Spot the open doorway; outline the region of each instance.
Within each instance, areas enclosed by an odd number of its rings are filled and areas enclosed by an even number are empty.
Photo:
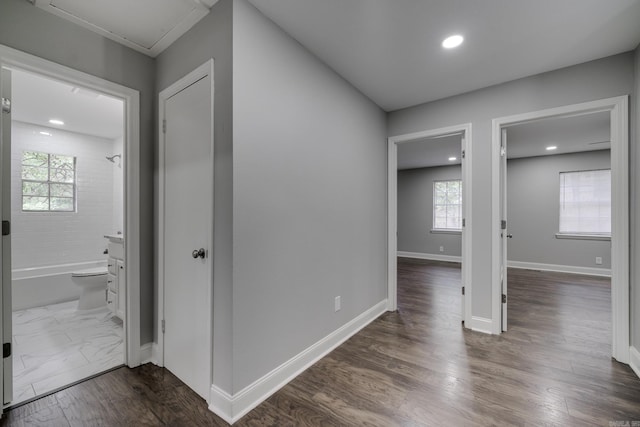
[[[628,172],[627,97],[620,97],[493,120],[494,165],[493,174],[494,215],[493,220],[493,299],[493,333],[499,333],[508,329],[509,279],[507,272],[509,259],[514,267],[606,276],[611,270],[611,303],[612,355],[619,361],[628,363],[629,352],[628,341],[629,320],[628,303]],[[535,184],[526,188],[524,181]],[[527,211],[526,205],[537,204]]]
[[[2,254],[2,327],[5,356],[2,360],[2,398],[5,408],[50,392],[124,363],[132,367],[140,364],[139,274],[139,178],[137,165],[139,161],[139,94],[135,91],[0,45],[1,88],[3,97],[1,206],[3,225]],[[69,114],[70,120],[60,117],[72,103],[66,96],[73,96],[86,102],[103,101],[117,106],[118,135],[100,135],[83,127],[92,121],[85,116]],[[82,339],[88,332],[65,326],[62,321],[81,315],[75,326],[92,323],[89,318],[98,312],[115,319],[121,332],[121,343],[113,345],[98,337],[91,349]],[[45,349],[45,354],[24,357],[27,351],[47,343],[62,345],[65,341],[75,345],[77,352],[71,356],[64,356],[56,349]],[[53,373],[36,388],[29,380],[35,378],[37,369],[47,364],[52,352],[64,359],[49,365]],[[54,316],[48,321],[30,323],[26,318],[41,319],[57,304],[68,304],[60,318]],[[25,337],[44,328],[56,335],[30,341]],[[13,335],[24,326],[29,329],[21,339]],[[111,120],[103,115],[93,122],[103,124]],[[67,362],[79,369],[71,374],[65,367]],[[23,387],[14,387],[18,376],[26,382]],[[14,321],[14,304],[21,322]],[[48,103],[59,108],[54,111],[45,109]],[[80,221],[80,213],[88,217],[88,221]],[[73,235],[73,244],[64,240]],[[109,206],[100,205],[109,198]],[[47,215],[50,221],[39,221]],[[92,287],[99,281],[100,289]]]
[[[389,310],[397,310],[398,257],[426,260],[433,262],[452,262],[460,264],[459,294],[461,303],[459,310],[461,322],[471,321],[470,250],[470,206],[471,182],[467,178],[470,174],[471,124],[466,124],[389,138]]]
[[[11,206],[12,322],[14,404],[29,400],[74,382],[124,364],[124,335],[126,280],[120,270],[124,270],[124,204],[123,179],[124,101],[92,90],[46,78],[16,68],[12,70]]]

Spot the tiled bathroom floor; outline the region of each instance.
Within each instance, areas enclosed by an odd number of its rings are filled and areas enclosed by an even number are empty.
[[[77,301],[63,303],[13,312],[13,351],[14,389],[12,405],[43,394],[122,364],[124,360],[124,346],[122,322],[111,314],[106,307],[81,313],[76,311]]]

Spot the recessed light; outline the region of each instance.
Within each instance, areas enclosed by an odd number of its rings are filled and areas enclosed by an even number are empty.
[[[50,124],[59,125],[64,125],[64,122],[62,120],[56,119],[50,119],[49,122]]]
[[[38,132],[42,135],[47,136],[52,136],[52,134],[48,132],[42,131]]]
[[[557,149],[557,146],[547,146],[546,149],[548,151],[552,151]]]
[[[462,44],[462,43],[464,39],[461,35],[453,35],[448,37],[442,42],[442,46],[447,49],[449,49],[457,47]]]
[[[448,160],[450,161],[454,161],[458,159],[455,157],[449,157]]]

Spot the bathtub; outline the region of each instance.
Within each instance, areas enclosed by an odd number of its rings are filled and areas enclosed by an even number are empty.
[[[80,295],[80,288],[71,281],[71,272],[92,268],[106,267],[106,260],[102,260],[49,266],[12,269],[12,307],[13,311],[59,303],[79,299]]]

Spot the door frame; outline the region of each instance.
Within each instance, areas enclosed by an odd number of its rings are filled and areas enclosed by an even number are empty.
[[[388,142],[388,230],[387,250],[388,248],[387,311],[397,311],[397,152],[398,144],[406,143],[425,138],[441,136],[454,133],[464,133],[464,148],[465,156],[462,165],[463,195],[463,204],[465,224],[462,234],[462,272],[462,283],[465,289],[464,311],[461,316],[466,328],[473,328],[472,307],[472,277],[471,273],[472,259],[472,206],[471,202],[472,188],[472,123],[466,123],[389,137]]]
[[[165,102],[174,95],[203,78],[209,78],[211,90],[210,96],[212,113],[210,134],[211,138],[211,180],[214,181],[214,91],[214,60],[211,59],[160,92],[158,98],[159,109],[158,124],[159,146],[158,207],[157,237],[158,235],[157,262],[158,303],[156,324],[158,329],[157,334],[157,346],[154,346],[153,359],[159,366],[164,366],[164,335],[161,328],[164,318],[165,296],[164,270],[165,228],[165,147],[166,143],[163,122],[165,115]],[[209,300],[212,301],[213,295],[213,259],[214,209],[213,194],[211,194],[210,216],[209,221],[211,226],[208,238],[209,256],[211,260],[211,271],[209,271]],[[208,334],[212,346],[212,335],[213,307],[211,304],[207,314],[207,318],[202,320],[208,327]],[[207,373],[210,385],[212,384],[213,362],[213,348],[210,348],[210,358]]]
[[[141,365],[140,326],[140,176],[139,170],[140,156],[140,96],[138,91],[68,67],[47,60],[0,44],[0,68],[18,69],[77,86],[82,86],[123,100],[124,106],[124,175],[124,227],[125,239],[124,243],[127,287],[126,296],[126,314],[124,323],[125,335],[125,364],[131,368]]]
[[[620,362],[628,364],[630,358],[629,335],[630,328],[629,291],[629,169],[628,161],[629,143],[629,128],[628,95],[620,96],[508,116],[493,119],[492,124],[492,279],[492,334],[501,334],[501,319],[500,250],[500,192],[500,139],[502,127],[551,118],[558,118],[610,111],[611,143],[612,207],[612,228],[611,239],[612,277],[611,282],[612,304],[612,356]]]

